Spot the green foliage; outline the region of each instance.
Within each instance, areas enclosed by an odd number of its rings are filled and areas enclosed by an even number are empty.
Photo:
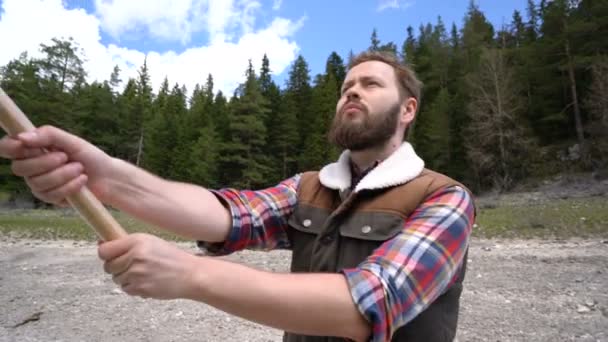
[[[431,104],[426,106],[424,110],[420,113],[420,121],[415,133],[417,137],[416,148],[420,150],[421,157],[425,160],[427,167],[440,172],[448,172],[449,168],[450,146],[450,113],[451,101],[449,92],[446,88],[442,88]]]
[[[328,147],[327,136],[331,121],[335,111],[336,94],[339,89],[333,74],[329,74],[327,79],[320,77],[313,91],[311,107],[315,115],[315,118],[311,130],[306,139],[300,162],[300,168],[304,170],[320,170],[320,168],[331,160],[335,160],[337,154],[332,148]]]
[[[510,23],[494,29],[477,5],[472,1],[460,24],[447,26],[439,16],[435,23],[409,23],[400,42],[382,41],[378,31],[373,28],[368,49],[398,52],[403,62],[411,66],[424,84],[417,120],[409,139],[429,167],[445,173],[476,189],[493,187],[491,170],[509,170],[514,185],[529,175],[540,177],[568,170],[600,169],[606,165],[605,57],[608,50],[608,2],[593,0],[570,1],[562,0],[536,2],[529,0],[526,7],[512,13]],[[0,68],[0,85],[36,125],[53,124],[83,136],[109,153],[168,178],[216,187],[262,187],[271,185],[298,172],[319,168],[336,158],[340,152],[327,143],[326,134],[334,114],[340,86],[346,75],[345,63],[355,57],[352,49],[344,60],[335,52],[328,51],[325,71],[311,79],[308,63],[303,56],[298,56],[289,70],[286,85],[280,86],[273,81],[271,61],[264,55],[258,77],[250,64],[244,81],[235,92],[227,95],[215,89],[211,74],[189,93],[182,85],[165,82],[158,92],[153,92],[147,61],[142,61],[137,77],[123,80],[117,67],[106,81],[87,83],[83,67],[84,53],[70,38],[53,40],[47,45],[41,45],[41,58],[32,58],[25,53]],[[480,98],[489,94],[492,82],[479,82],[483,67],[483,52],[501,50],[509,77],[498,78],[510,93],[502,108],[518,108],[509,124],[489,125],[488,113],[497,113],[489,106],[480,106]],[[0,159],[0,189],[10,200],[28,193],[23,181],[11,175],[9,162]],[[523,134],[511,135],[504,148],[513,158],[501,158],[498,128]],[[478,160],[504,160],[508,160],[505,168],[496,163],[482,172]],[[575,143],[584,144],[586,157],[578,159],[569,152]],[[479,116],[470,115],[474,106]],[[526,141],[536,141],[539,145],[529,145]],[[478,136],[489,137],[483,143]]]
[[[266,145],[267,133],[264,122],[268,111],[268,102],[262,95],[258,80],[250,62],[249,67],[246,72],[246,81],[239,89],[239,97],[235,99],[232,105],[230,128],[230,138],[223,148],[220,160],[223,172],[228,173],[233,181],[232,186],[249,189],[259,187],[265,184],[269,166],[269,159],[263,150]]]
[[[312,117],[313,113],[310,109],[309,105],[311,101],[312,93],[310,82],[310,72],[306,61],[303,56],[299,55],[289,72],[289,77],[285,92],[286,97],[293,105],[292,111],[293,110],[297,119],[300,139],[299,146],[303,146],[305,140],[312,127]]]

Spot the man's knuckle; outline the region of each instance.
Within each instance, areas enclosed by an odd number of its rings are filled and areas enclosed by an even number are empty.
[[[36,198],[40,199],[40,200],[48,203],[49,201],[46,194],[36,191],[32,191],[32,193]]]
[[[56,129],[55,127],[47,124],[46,124],[39,127],[38,130],[41,133],[47,133],[51,132]]]
[[[53,204],[56,204],[61,202],[65,197],[64,192],[65,190],[61,188],[60,188],[47,193],[46,197],[47,197],[49,202]]]
[[[36,191],[38,191],[42,188],[41,187],[40,181],[38,177],[27,177],[26,180],[26,184],[32,189]]]
[[[20,166],[18,162],[12,162],[11,165],[11,172],[16,175],[19,176],[21,176],[21,170]]]
[[[134,264],[133,268],[136,269],[137,269],[137,265],[142,263],[146,261],[145,254],[141,249],[142,248],[137,248],[133,250],[133,255],[132,259]]]

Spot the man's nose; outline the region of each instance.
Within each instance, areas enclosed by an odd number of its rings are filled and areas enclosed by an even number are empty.
[[[359,94],[355,86],[349,88],[346,93],[346,97],[348,100],[359,99]]]

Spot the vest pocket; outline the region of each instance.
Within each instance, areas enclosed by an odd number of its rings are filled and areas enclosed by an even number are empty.
[[[313,248],[315,240],[322,231],[330,212],[322,209],[304,206],[298,206],[288,220],[289,229],[287,231],[292,251],[292,257],[291,272],[308,272],[310,269],[310,263],[312,256]]]
[[[381,246],[384,242],[398,235],[403,230],[404,219],[400,216],[392,214],[373,212],[358,212],[344,220],[340,226],[341,244],[338,263],[338,269],[355,267],[368,257],[373,254],[374,250]]]

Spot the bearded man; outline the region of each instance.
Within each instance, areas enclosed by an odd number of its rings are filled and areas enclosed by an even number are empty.
[[[136,234],[100,244],[98,252],[106,270],[127,294],[149,298],[166,299],[183,298],[203,302],[232,314],[285,331],[284,341],[450,341],[455,337],[469,241],[475,215],[472,195],[461,183],[426,168],[406,138],[420,104],[421,85],[413,71],[387,52],[365,52],[353,58],[344,81],[328,140],[344,150],[338,160],[318,171],[298,174],[273,187],[257,191],[232,189],[208,190],[197,185],[165,180],[126,162],[109,156],[85,140],[54,127],[47,126],[14,138],[6,137],[0,140],[0,156],[13,159],[13,173],[24,177],[35,195],[43,201],[59,204],[86,184],[102,202],[171,232],[194,240],[209,253],[205,256],[196,256],[152,235]],[[232,253],[246,248],[259,250],[288,249],[292,251],[291,272],[286,274],[263,271],[212,257]],[[42,155],[41,148],[51,152]]]

